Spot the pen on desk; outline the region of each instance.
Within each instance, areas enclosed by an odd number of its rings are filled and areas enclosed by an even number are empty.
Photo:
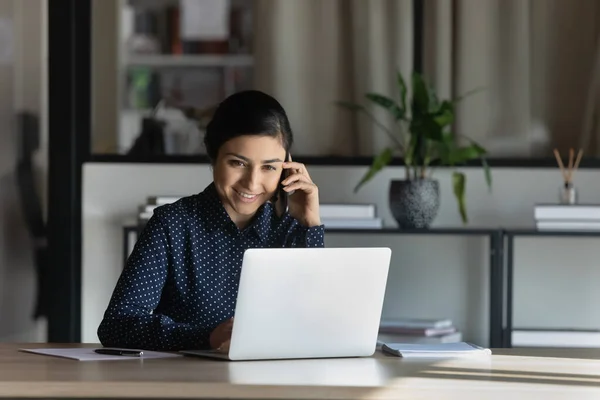
[[[95,349],[94,351],[99,354],[108,355],[130,356],[135,357],[139,357],[143,355],[143,352],[138,350],[133,350],[111,349],[103,348],[101,349]]]

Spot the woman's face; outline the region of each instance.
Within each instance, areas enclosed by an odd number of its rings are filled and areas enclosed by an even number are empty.
[[[286,152],[280,137],[248,135],[237,137],[228,141],[221,146],[214,164],[213,176],[216,189],[221,200],[232,221],[239,227],[244,227],[254,215],[260,206],[272,198],[277,189]]]

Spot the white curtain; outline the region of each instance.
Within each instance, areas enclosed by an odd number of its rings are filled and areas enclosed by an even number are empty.
[[[457,133],[478,141],[494,155],[529,153],[531,146],[529,142],[534,119],[531,101],[532,93],[531,0],[425,0],[424,64],[425,73],[439,92],[446,97],[456,98],[476,90],[458,104],[454,129]]]
[[[334,105],[335,100],[362,101],[367,90],[397,96],[395,71],[399,69],[406,75],[412,70],[412,0],[257,0],[255,28],[255,52],[256,56],[255,77],[256,87],[275,96],[287,110],[295,133],[295,153],[305,155],[370,155],[390,142],[388,138],[363,117],[357,122],[351,113]],[[379,119],[386,122],[386,114],[374,108]]]
[[[577,147],[584,129],[585,109],[592,75],[600,22],[600,1],[580,0],[425,0],[424,55],[424,72],[442,97],[456,97],[475,89],[482,89],[461,102],[457,110],[456,131],[482,143],[496,156],[551,156],[552,147]],[[374,91],[396,97],[395,72],[397,68],[408,78],[413,66],[413,29],[412,0],[257,0],[256,41],[256,87],[275,95],[288,110],[297,138],[296,153],[308,154],[370,155],[389,143],[387,137],[364,118],[357,121],[347,112],[336,108],[332,102],[339,99],[362,100],[365,92]],[[385,118],[385,113],[375,108],[378,118]]]
[[[453,58],[449,64],[454,67],[451,73],[455,96],[482,86],[483,91],[465,100],[458,109],[456,130],[483,142],[496,156],[552,156],[553,146],[565,151],[568,147],[578,147],[584,123],[584,110],[593,68],[596,43],[600,26],[600,2],[584,0],[455,0],[452,8],[454,25]],[[428,0],[433,8],[443,6],[448,9],[446,0]]]
[[[585,111],[584,128],[580,147],[588,149],[588,153],[591,153],[595,155],[600,155],[600,34],[597,41],[597,49],[595,55],[595,61],[590,80],[591,82],[588,93]]]

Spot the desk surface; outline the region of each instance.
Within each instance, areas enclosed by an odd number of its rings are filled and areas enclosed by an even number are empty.
[[[600,349],[584,350],[555,349],[551,350],[496,349],[492,357],[479,359],[430,360],[408,360],[376,353],[372,358],[236,362],[216,361],[192,357],[147,360],[99,361],[86,362],[19,352],[18,348],[92,346],[96,345],[0,344],[0,398],[86,398],[243,399],[442,399],[450,398],[471,399],[590,399],[600,399]]]

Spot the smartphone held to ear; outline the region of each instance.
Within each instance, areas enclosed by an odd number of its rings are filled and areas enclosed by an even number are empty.
[[[283,185],[282,183],[284,179],[288,176],[288,170],[284,169],[282,169],[282,171],[279,183],[279,194],[280,200],[282,203],[282,209],[284,213],[288,211],[288,193],[284,190],[283,189]],[[289,161],[290,157],[289,156],[289,152],[286,152],[285,161]]]
[[[285,180],[288,175],[288,171],[286,169],[282,169],[282,172],[280,176],[277,192],[274,199],[275,202],[280,202],[281,206],[282,213],[288,212],[288,193],[283,190],[283,186],[282,182]],[[289,154],[287,151],[286,154],[285,160],[289,162]]]

